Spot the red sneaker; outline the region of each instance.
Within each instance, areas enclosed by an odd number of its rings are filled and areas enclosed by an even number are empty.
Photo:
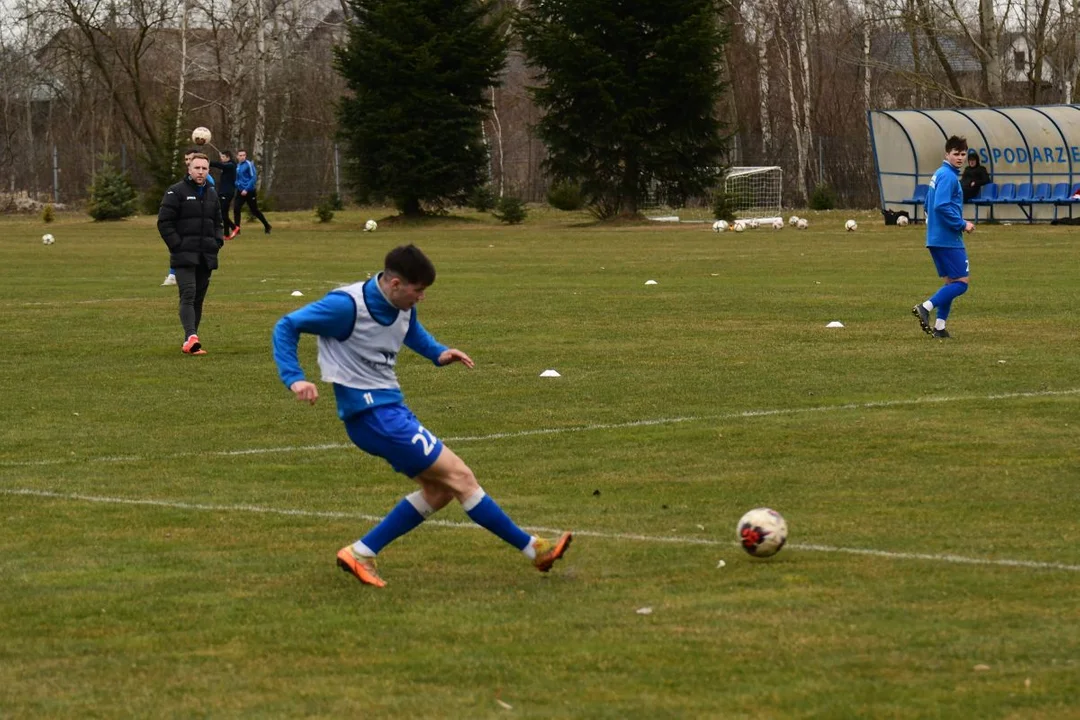
[[[193,334],[194,335],[189,336],[182,346],[182,351],[184,354],[195,355],[205,355],[206,351],[202,349],[198,336]]]

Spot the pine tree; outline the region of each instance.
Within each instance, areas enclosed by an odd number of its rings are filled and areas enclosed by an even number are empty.
[[[549,152],[545,167],[555,179],[579,182],[594,214],[602,218],[623,214],[636,215],[650,183],[657,183],[669,198],[676,200],[705,195],[717,182],[727,138],[715,111],[725,89],[722,79],[724,46],[727,36],[717,0],[539,0],[526,7],[518,17],[519,34],[530,65],[540,72],[540,84],[529,91],[544,114],[537,129]]]
[[[134,215],[136,210],[137,194],[128,177],[113,166],[114,157],[105,155],[101,157],[102,166],[95,175],[89,191],[90,195],[87,206],[88,213],[96,221],[121,219]]]
[[[487,115],[487,91],[496,84],[506,60],[507,41],[493,3],[488,0],[347,0],[353,14],[346,45],[336,49],[337,66],[351,93],[340,100],[339,119],[348,157],[349,177],[358,200],[391,199],[405,216],[418,216],[429,210],[464,203],[472,190],[487,181],[487,151],[483,141],[482,124]]]

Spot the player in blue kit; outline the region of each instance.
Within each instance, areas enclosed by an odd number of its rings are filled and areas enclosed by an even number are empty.
[[[969,282],[969,264],[961,233],[974,231],[974,224],[963,219],[963,193],[959,179],[960,169],[966,160],[968,147],[966,138],[951,135],[945,143],[945,161],[930,180],[926,201],[926,246],[932,256],[938,275],[946,282],[931,298],[912,307],[912,313],[918,320],[924,332],[936,338],[949,338],[946,323],[954,299],[967,291]],[[932,326],[929,315],[936,307],[937,316]]]
[[[421,488],[402,499],[384,519],[359,540],[337,552],[337,564],[365,584],[384,588],[374,557],[393,540],[411,531],[455,498],[473,521],[523,552],[541,572],[547,572],[569,547],[573,535],[567,531],[554,541],[531,536],[520,529],[482,489],[468,465],[418,421],[406,405],[394,369],[402,344],[441,367],[458,361],[469,368],[475,367],[471,358],[462,351],[439,344],[418,322],[416,307],[436,277],[434,265],[416,246],[408,245],[392,249],[385,258],[384,270],[372,279],[332,291],[322,299],[284,316],[274,328],[273,351],[281,379],[299,400],[314,404],[318,397],[317,385],[306,380],[298,361],[297,349],[301,333],[318,335],[318,359],[323,381],[332,383],[340,417],[351,440],[364,452],[386,459],[395,470],[415,480]]]

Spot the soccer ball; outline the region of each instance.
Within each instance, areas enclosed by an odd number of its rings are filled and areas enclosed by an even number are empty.
[[[773,220],[772,225],[773,229],[778,230],[782,230],[784,227],[784,223],[781,218],[777,218]]]
[[[857,230],[857,225],[856,220],[850,219],[846,221],[845,226],[846,231],[851,232]]]
[[[205,127],[201,126],[195,128],[192,132],[191,138],[194,143],[201,145],[208,143],[211,139],[211,131]]]
[[[42,236],[42,243],[45,245],[50,245],[54,243],[56,238],[51,234],[46,234]]]
[[[729,227],[727,221],[723,220],[717,220],[712,227],[714,231],[718,233],[726,231]]]
[[[799,221],[799,220],[798,216],[794,216],[794,215],[789,218],[789,224],[793,227],[797,225]]]
[[[372,232],[377,229],[377,225],[376,221],[369,219],[364,226],[364,232]]]
[[[737,538],[744,550],[749,554],[755,557],[769,557],[779,552],[786,542],[788,531],[786,520],[777,512],[768,508],[756,508],[747,512],[739,521],[737,528]]]
[[[908,225],[909,219],[904,215],[900,215],[897,219],[897,226],[904,226]]]
[[[746,226],[745,222],[741,220],[736,220],[732,228],[735,232],[740,233],[746,230]]]
[[[806,229],[808,226],[808,222],[805,218],[801,218],[797,220],[796,225],[797,229]]]

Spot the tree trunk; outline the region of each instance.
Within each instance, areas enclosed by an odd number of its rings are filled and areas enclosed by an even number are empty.
[[[188,1],[184,0],[181,18],[180,33],[181,52],[176,109],[176,116],[174,126],[174,138],[181,138],[183,134],[182,124],[184,107],[188,56],[187,35],[190,6]]]
[[[780,40],[782,45],[791,115],[792,130],[796,146],[797,174],[797,185],[804,201],[807,199],[806,190],[806,174],[807,159],[802,134],[801,125],[799,121],[799,108],[795,91],[795,86],[792,68],[791,47],[782,26],[778,28],[777,36]]]
[[[873,18],[869,1],[864,6],[863,31],[863,102],[868,138],[872,140],[872,135],[869,118],[869,112],[872,108],[872,95],[871,47],[872,27]]]
[[[1029,71],[1029,79],[1031,90],[1030,96],[1032,104],[1038,104],[1041,98],[1042,74],[1042,68],[1044,60],[1046,40],[1046,30],[1049,12],[1050,0],[1042,0],[1036,20],[1036,27],[1032,43],[1033,47],[1028,47],[1031,57]]]
[[[499,164],[498,195],[500,198],[504,196],[505,167],[504,163],[505,159],[502,127],[495,101],[496,95],[494,85],[489,89],[491,100],[491,113],[495,138],[497,146]]]
[[[949,59],[939,41],[933,15],[928,0],[916,0],[919,23],[925,33],[930,46],[938,60],[948,82],[949,87],[955,98],[963,97],[963,92],[958,79]]]
[[[255,157],[261,160],[264,151],[266,128],[266,97],[267,75],[265,23],[263,0],[255,0],[256,46],[256,116],[251,153]],[[260,174],[259,179],[260,188],[263,179]]]
[[[979,20],[980,32],[979,41],[983,51],[981,55],[983,70],[982,82],[985,101],[991,105],[1000,105],[1003,99],[1002,82],[1002,71],[998,48],[999,31],[995,17],[994,0],[979,0]]]
[[[803,153],[809,154],[813,146],[811,96],[812,91],[810,62],[808,52],[806,11],[804,6],[801,16],[797,15],[799,30],[798,38],[802,88],[803,88],[802,107],[803,111],[802,118],[802,135]],[[810,188],[806,186],[807,195],[809,198]],[[822,178],[817,178],[820,183]]]
[[[758,30],[757,37],[758,71],[759,99],[759,114],[763,155],[772,144],[770,108],[770,71],[767,46],[769,19],[763,17],[763,27]]]

